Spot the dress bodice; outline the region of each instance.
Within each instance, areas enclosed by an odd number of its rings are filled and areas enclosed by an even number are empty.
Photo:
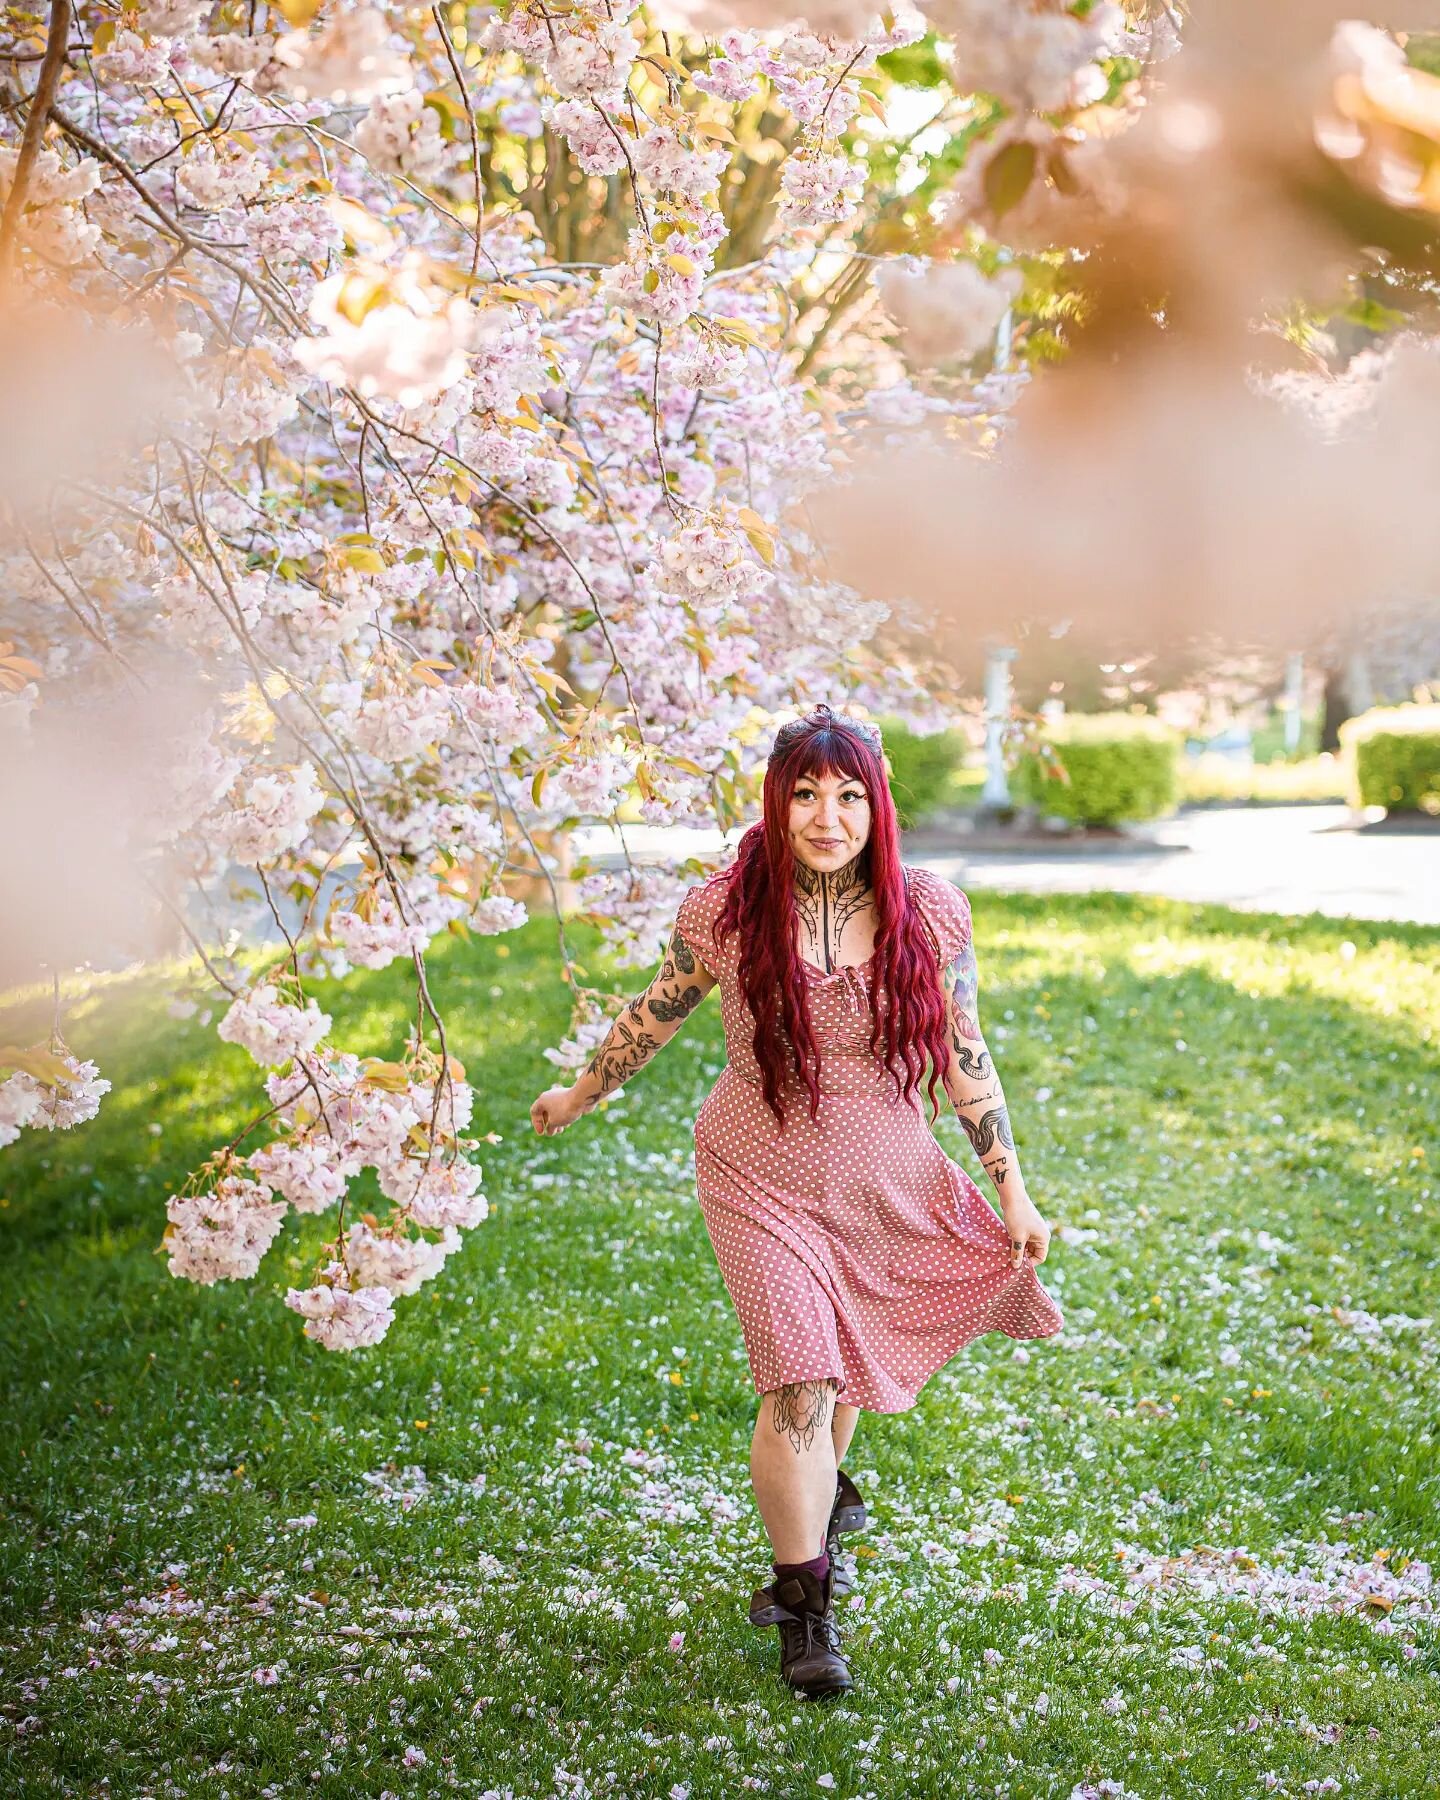
[[[894,1084],[880,1052],[869,1046],[877,1006],[882,1020],[887,999],[882,986],[877,993],[876,958],[873,954],[863,962],[827,972],[803,961],[812,1023],[820,1053],[819,1084],[822,1094],[870,1094]],[[740,983],[740,935],[735,931],[720,945],[712,932],[726,898],[727,876],[723,873],[685,894],[676,922],[692,952],[716,980],[719,987],[728,1064],[733,1073],[758,1085],[762,1077],[753,1050],[755,1020]],[[949,962],[969,938],[969,906],[963,892],[926,869],[906,867],[907,883],[936,944],[938,960]]]

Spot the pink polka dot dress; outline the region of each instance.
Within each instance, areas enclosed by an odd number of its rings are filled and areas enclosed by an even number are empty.
[[[676,921],[690,948],[719,985],[728,1062],[697,1115],[694,1128],[698,1196],[717,1261],[739,1319],[757,1394],[794,1382],[834,1377],[842,1402],[881,1414],[909,1410],[928,1379],[973,1338],[994,1330],[1022,1340],[1060,1332],[1063,1317],[1028,1258],[1012,1269],[1008,1235],[1000,1218],[971,1178],[946,1154],[928,1123],[924,1091],[902,1100],[884,1063],[869,1047],[873,960],[827,973],[805,963],[812,1017],[821,1054],[819,1115],[811,1120],[807,1092],[794,1076],[786,1090],[787,1125],[783,1133],[764,1100],[752,1047],[754,1021],[739,984],[739,933],[717,947],[710,931],[726,896],[723,873],[684,895]],[[947,965],[970,938],[970,908],[963,893],[931,871],[906,866],[911,892]]]

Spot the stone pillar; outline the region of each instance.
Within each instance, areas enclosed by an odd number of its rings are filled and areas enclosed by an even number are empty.
[[[1009,667],[1018,653],[1014,647],[996,645],[987,650],[985,682],[985,741],[986,777],[980,800],[981,810],[992,813],[1007,812],[1013,807],[1003,755],[1003,731],[1010,714],[1013,689]]]

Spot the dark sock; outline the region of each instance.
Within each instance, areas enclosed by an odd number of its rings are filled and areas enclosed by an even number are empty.
[[[828,1551],[823,1550],[817,1557],[798,1563],[772,1563],[777,1580],[806,1571],[812,1573],[818,1581],[823,1581],[829,1569],[830,1563]]]

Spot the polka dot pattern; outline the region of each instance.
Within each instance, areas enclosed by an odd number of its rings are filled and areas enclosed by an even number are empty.
[[[909,1410],[927,1380],[973,1338],[995,1329],[1017,1339],[1052,1336],[1064,1321],[1028,1259],[1013,1269],[1006,1228],[974,1182],[945,1152],[929,1126],[924,1092],[903,1100],[882,1060],[869,1048],[874,959],[827,974],[806,963],[812,1018],[822,1057],[820,1111],[812,1122],[806,1090],[793,1078],[786,1090],[787,1123],[783,1133],[764,1101],[752,1045],[754,1019],[740,989],[738,933],[719,948],[710,930],[724,902],[724,875],[689,890],[678,909],[678,928],[719,986],[728,1062],[694,1120],[698,1198],[720,1270],[740,1322],[757,1394],[788,1383],[834,1377],[845,1402],[879,1414]],[[956,887],[925,869],[906,867],[911,891],[947,964],[970,936],[969,901]]]

